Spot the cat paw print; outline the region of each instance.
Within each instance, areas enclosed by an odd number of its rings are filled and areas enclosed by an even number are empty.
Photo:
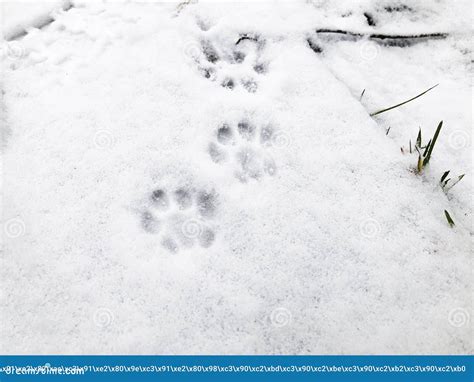
[[[140,214],[140,223],[143,230],[148,233],[158,236],[162,247],[172,253],[176,253],[183,249],[191,248],[196,245],[207,249],[214,243],[216,235],[212,223],[212,219],[217,211],[217,195],[214,190],[197,189],[190,187],[180,187],[173,190],[169,190],[165,188],[157,188],[150,193]]]
[[[258,89],[258,77],[267,73],[268,65],[262,58],[262,52],[266,41],[258,35],[251,35],[245,34],[239,36],[237,40],[229,43],[228,46],[219,46],[216,42],[209,39],[202,39],[199,45],[199,51],[195,58],[196,63],[199,71],[205,78],[217,83],[224,88],[231,90],[240,88],[245,90],[250,93],[255,93]]]
[[[246,182],[251,179],[259,179],[266,175],[272,176],[276,173],[277,169],[275,162],[266,149],[274,143],[275,131],[272,126],[268,125],[259,128],[249,120],[243,119],[238,122],[235,126],[231,124],[227,123],[222,124],[215,132],[215,140],[210,143],[208,147],[208,153],[212,161],[217,164],[229,166],[233,171],[235,176],[242,182]]]

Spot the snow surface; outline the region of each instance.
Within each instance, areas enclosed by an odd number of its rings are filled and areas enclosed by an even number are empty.
[[[308,2],[212,3],[105,3],[74,1],[72,9],[56,11],[54,21],[41,29],[31,27],[23,38],[2,44],[3,247],[0,271],[1,353],[224,354],[442,354],[471,352],[472,159],[471,38],[469,2],[430,1],[409,3],[411,9],[386,13],[382,4],[401,5],[396,1],[316,1]],[[388,47],[366,40],[331,39],[314,33],[319,28],[345,29],[363,33],[451,33],[445,40],[431,40],[405,47]],[[416,154],[406,154],[409,139],[414,142],[420,125],[427,140],[441,119],[445,123],[428,169],[421,175],[415,173]],[[369,113],[410,97],[437,83],[441,85],[415,102],[372,119]],[[446,195],[437,183],[445,170],[467,176]],[[320,55],[309,49],[307,38],[314,39],[322,48]],[[363,12],[372,12],[378,25],[369,27]],[[450,228],[443,210],[448,210],[457,225]],[[250,37],[235,44],[242,34]]]
[[[71,5],[70,1],[66,0],[35,1],[13,0],[5,1],[0,2],[0,19],[2,20],[1,37],[7,40],[10,40],[20,36],[35,28],[40,28],[53,21],[58,11],[65,9],[69,9]]]

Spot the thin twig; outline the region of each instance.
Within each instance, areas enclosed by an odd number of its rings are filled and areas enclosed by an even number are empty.
[[[448,33],[429,33],[414,35],[403,35],[377,34],[367,34],[337,29],[317,29],[316,33],[341,34],[360,38],[365,37],[373,39],[382,39],[380,40],[389,39],[395,39],[393,40],[402,39],[424,39],[431,38],[440,39],[448,37]]]
[[[253,41],[258,42],[258,37],[252,36],[245,34],[243,36],[242,34],[236,42],[235,45],[238,45],[241,41],[245,40],[249,40]]]

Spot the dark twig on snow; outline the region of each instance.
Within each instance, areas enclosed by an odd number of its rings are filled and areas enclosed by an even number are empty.
[[[344,30],[334,29],[317,29],[315,33],[337,34],[341,34],[361,38],[366,37],[370,39],[381,39],[379,40],[391,39],[395,40],[402,39],[428,39],[426,38],[442,39],[447,37],[449,33],[432,33],[413,35],[396,35],[375,33],[371,34],[367,34],[348,31]]]
[[[398,35],[375,33],[366,33],[368,34],[336,29],[318,29],[315,34],[326,35],[342,35],[352,39],[361,39],[366,38],[386,45],[404,47],[409,46],[415,43],[425,41],[429,39],[443,39],[447,37],[448,33],[430,33],[414,35]]]
[[[236,45],[237,45],[242,41],[246,40],[250,40],[253,41],[258,42],[258,37],[246,34],[242,34],[244,35],[241,35],[235,44]]]

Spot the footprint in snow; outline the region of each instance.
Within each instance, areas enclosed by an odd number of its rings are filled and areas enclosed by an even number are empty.
[[[158,187],[149,194],[145,205],[140,214],[140,225],[145,232],[159,236],[161,246],[173,254],[182,249],[191,248],[197,244],[201,247],[208,248],[213,244],[216,235],[211,222],[217,211],[217,195],[214,190],[196,189],[192,187],[181,187],[171,190]]]
[[[205,39],[200,42],[200,54],[196,59],[199,71],[204,77],[214,82],[227,89],[232,90],[242,88],[251,93],[257,92],[258,88],[258,84],[257,77],[266,73],[268,66],[262,59],[261,54],[265,42],[261,37],[257,36],[244,34],[239,36],[236,42],[232,42],[229,46],[223,46],[217,48],[215,43],[208,39]]]
[[[208,145],[208,153],[212,161],[220,165],[226,165],[232,168],[236,177],[242,182],[246,182],[250,179],[259,179],[266,175],[273,176],[276,172],[277,168],[274,160],[267,152],[267,148],[272,145],[275,136],[275,132],[272,126],[266,125],[260,128],[247,119],[241,119],[235,126],[229,123],[222,124],[215,132],[215,140]]]

